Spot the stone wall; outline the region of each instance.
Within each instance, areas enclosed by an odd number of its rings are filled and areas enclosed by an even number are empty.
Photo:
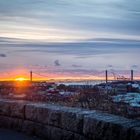
[[[0,99],[0,127],[11,129],[15,129],[15,130],[24,132],[28,134],[35,135],[45,139],[52,140],[140,140],[140,121],[136,120],[132,120],[122,117],[109,114],[94,110],[92,111],[87,110],[78,108],[73,108],[56,105],[39,103],[25,102],[27,101],[6,100]]]

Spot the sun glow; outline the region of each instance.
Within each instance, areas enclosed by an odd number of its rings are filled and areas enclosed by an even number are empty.
[[[21,77],[17,78],[16,77],[15,81],[22,81],[20,82],[25,81],[28,79]]]

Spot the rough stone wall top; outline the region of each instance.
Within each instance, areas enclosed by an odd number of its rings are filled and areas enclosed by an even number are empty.
[[[73,134],[73,133],[79,136],[83,136],[89,139],[110,140],[119,140],[123,139],[130,140],[139,140],[140,136],[140,121],[136,120],[133,120],[118,116],[94,110],[91,111],[79,108],[66,107],[64,106],[48,104],[40,103],[35,103],[23,101],[19,101],[3,100],[1,98],[0,103],[0,116],[4,116],[23,120],[27,122],[29,121],[40,125],[46,127],[50,126],[49,128],[51,127],[65,131],[66,131]]]

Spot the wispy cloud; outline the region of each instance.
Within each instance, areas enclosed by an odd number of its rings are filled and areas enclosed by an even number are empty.
[[[73,64],[72,67],[77,68],[83,67],[81,65]]]
[[[55,60],[54,62],[55,66],[60,66],[61,65],[59,61],[60,60]]]
[[[7,57],[7,55],[5,54],[0,54],[0,57]]]
[[[89,0],[85,1],[81,0],[74,1],[74,0],[69,1],[67,0],[58,0],[60,1],[55,0],[49,1],[51,0],[18,0],[6,1],[0,0],[0,24],[1,36],[12,37],[12,33],[15,37],[24,39],[33,39],[53,41],[68,41],[91,38],[111,36],[118,38],[123,36],[125,38],[133,38],[133,36],[140,39],[139,35],[140,35],[139,29],[140,27],[140,1],[129,1],[131,0],[126,1],[114,0],[116,1],[108,0],[105,1],[101,0]]]
[[[134,64],[134,65],[131,66],[132,69],[136,69],[140,66]]]

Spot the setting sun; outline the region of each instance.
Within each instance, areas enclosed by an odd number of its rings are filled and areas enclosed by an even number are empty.
[[[28,79],[21,77],[20,78],[16,78],[15,81],[24,81]]]

